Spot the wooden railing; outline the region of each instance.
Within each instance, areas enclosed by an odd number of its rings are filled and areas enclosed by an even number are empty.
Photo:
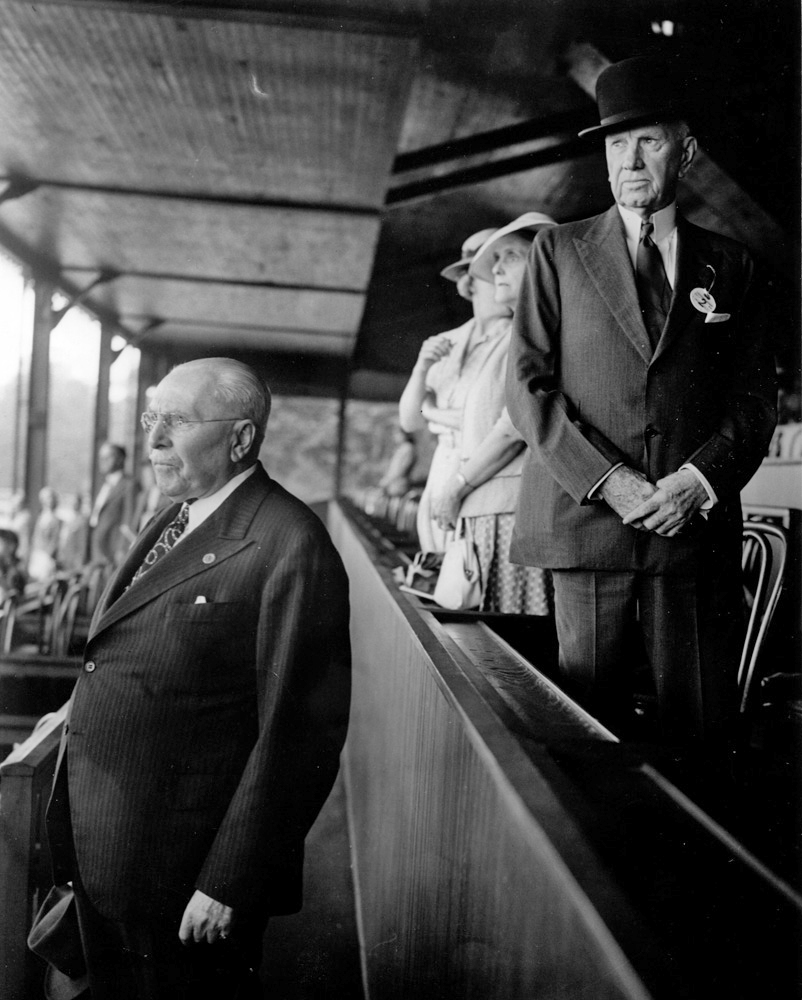
[[[27,950],[26,937],[39,903],[52,884],[49,855],[44,824],[44,815],[51,788],[60,737],[67,705],[43,719],[35,731],[0,764],[0,996],[5,1000],[31,1000],[42,995],[42,963]]]
[[[546,625],[541,666],[536,633],[530,636],[528,661],[498,635],[497,623],[482,616],[449,614],[399,592],[391,576],[391,557],[362,526],[358,512],[339,506],[330,512],[330,526],[351,580],[354,677],[351,723],[344,756],[365,983],[369,997],[386,1000],[426,997],[497,1000],[515,997],[628,998],[678,1000],[705,996],[798,998],[799,967],[796,960],[802,897],[732,836],[678,779],[682,774],[699,784],[712,762],[619,742],[561,692],[549,676]]]

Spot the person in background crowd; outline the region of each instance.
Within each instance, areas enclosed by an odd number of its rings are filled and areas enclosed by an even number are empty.
[[[73,510],[72,517],[63,524],[59,548],[58,562],[61,569],[68,573],[73,573],[82,569],[85,564],[88,545],[89,527],[87,514],[84,509],[84,498],[82,494],[76,494],[73,500]]]
[[[142,463],[140,469],[140,486],[134,506],[132,520],[133,530],[135,534],[142,530],[152,519],[158,513],[171,503],[170,501],[161,491],[156,481],[152,466],[149,460],[145,459]]]
[[[458,518],[469,518],[481,568],[483,592],[481,610],[546,616],[551,610],[549,575],[537,568],[512,565],[508,558],[525,443],[511,422],[505,406],[504,390],[511,321],[507,318],[500,323],[499,336],[489,344],[463,402],[458,466],[439,488],[431,500],[434,515],[442,530],[452,530]],[[470,262],[469,278],[485,295],[489,289],[497,306],[512,314],[517,300],[528,250],[537,231],[557,224],[542,213],[528,212],[489,236]]]
[[[32,581],[46,582],[53,577],[58,567],[58,554],[61,535],[62,523],[56,512],[58,505],[58,494],[50,487],[43,487],[39,493],[40,512],[35,521],[31,539],[31,547],[28,562],[28,574]]]
[[[267,916],[300,909],[304,839],[333,785],[349,719],[350,675],[348,579],[321,519],[269,477],[257,458],[271,408],[269,392],[251,368],[225,357],[180,364],[159,383],[142,418],[157,483],[173,503],[146,526],[102,595],[91,623],[81,674],[71,698],[47,818],[55,884],[73,883],[92,1000],[259,999],[263,994],[257,977]]]
[[[26,582],[25,574],[21,568],[17,554],[18,546],[18,538],[15,532],[8,529],[0,529],[0,601],[4,600],[12,593],[23,593]]]
[[[409,433],[397,427],[394,433],[395,448],[384,474],[378,484],[387,496],[394,497],[404,496],[411,488],[411,480],[410,476],[417,459],[417,454],[414,434]]]
[[[417,531],[421,552],[444,552],[453,533],[438,526],[431,509],[432,497],[453,475],[459,467],[462,412],[466,395],[480,371],[487,353],[499,339],[507,336],[508,329],[501,321],[511,313],[508,308],[494,301],[493,290],[473,280],[468,274],[468,265],[475,254],[494,229],[484,229],[467,238],[461,247],[461,259],[442,270],[441,275],[457,283],[457,292],[472,304],[474,317],[456,329],[427,338],[421,347],[417,361],[399,402],[400,426],[408,434],[427,427],[438,439],[417,513]]]
[[[628,642],[634,625],[641,635],[655,681],[663,737],[673,742],[702,741],[726,751],[734,718],[737,664],[742,641],[741,534],[740,491],[761,463],[775,423],[775,376],[766,330],[768,311],[756,289],[753,260],[741,244],[688,223],[676,210],[677,184],[690,168],[698,145],[683,116],[680,81],[654,59],[633,58],[607,67],[597,81],[600,123],[580,134],[603,138],[615,206],[600,216],[545,231],[535,240],[515,317],[508,370],[508,403],[511,417],[529,444],[512,549],[516,561],[553,568],[561,668],[567,685],[609,725],[628,718],[627,672],[634,667]]]
[[[20,492],[15,495],[12,502],[9,527],[17,536],[19,541],[17,554],[21,564],[26,566],[30,551],[30,545],[33,521],[31,513],[26,504],[24,494]]]
[[[130,525],[133,506],[135,485],[124,471],[126,452],[123,446],[106,441],[102,444],[98,453],[98,467],[104,478],[93,505],[89,520],[90,532],[90,562],[116,566],[131,544]]]

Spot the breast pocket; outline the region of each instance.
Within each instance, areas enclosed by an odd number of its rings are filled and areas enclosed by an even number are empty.
[[[176,690],[229,689],[233,697],[242,684],[248,684],[254,668],[255,650],[256,618],[253,605],[244,601],[230,602],[208,602],[199,604],[175,602],[164,609],[165,647],[162,651],[162,661],[170,661],[165,671],[170,683]]]
[[[212,624],[224,625],[228,623],[243,619],[247,612],[247,604],[243,602],[217,602],[208,601],[199,603],[176,603],[168,606],[165,617],[167,621],[178,623],[184,622],[197,625]]]

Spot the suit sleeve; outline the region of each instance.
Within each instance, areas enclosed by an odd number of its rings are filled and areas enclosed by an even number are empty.
[[[586,503],[589,492],[617,463],[626,462],[626,456],[598,430],[580,420],[572,401],[560,390],[558,380],[562,321],[560,279],[555,259],[554,229],[548,229],[538,235],[532,247],[514,317],[507,370],[507,402],[511,418],[530,447],[557,481],[577,503]]]
[[[734,264],[741,275],[742,298],[733,311],[733,320],[737,323],[735,347],[728,357],[729,370],[721,373],[721,388],[726,397],[718,426],[705,442],[686,458],[686,462],[694,466],[710,484],[720,500],[734,500],[757,469],[767,452],[777,415],[776,369],[767,326],[773,294],[764,286],[765,276],[756,277],[754,265],[749,255],[743,250],[741,260]]]
[[[340,559],[321,524],[318,532],[305,521],[296,526],[286,525],[279,553],[267,552],[266,559],[275,560],[261,591],[257,641],[258,737],[196,884],[204,893],[240,911],[271,906],[271,898],[281,896],[285,869],[301,864],[303,840],[329,793],[336,776],[347,727],[350,692],[350,661],[348,583]]]

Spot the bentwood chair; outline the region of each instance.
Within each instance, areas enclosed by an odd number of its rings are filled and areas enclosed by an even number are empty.
[[[739,709],[742,716],[750,709],[750,698],[755,682],[761,652],[782,591],[787,555],[787,536],[782,528],[766,522],[748,520],[743,523],[743,541],[742,564],[745,596],[748,609],[747,629],[738,672]]]

